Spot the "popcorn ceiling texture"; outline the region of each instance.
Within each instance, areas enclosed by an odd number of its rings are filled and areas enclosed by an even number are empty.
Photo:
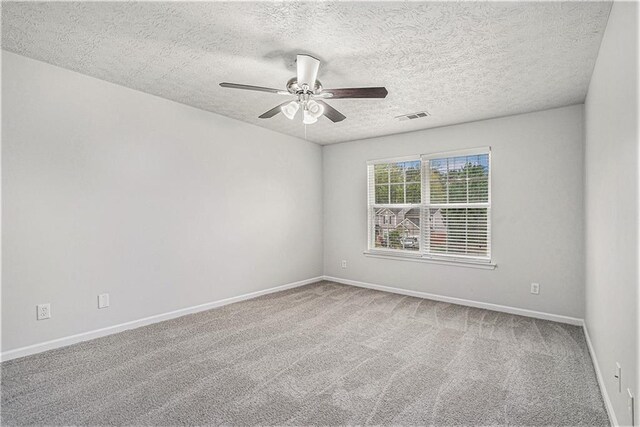
[[[295,54],[308,52],[322,60],[319,77],[325,87],[386,86],[390,93],[384,100],[334,100],[329,103],[348,117],[337,125],[324,118],[307,129],[307,140],[327,144],[539,110],[583,102],[611,6],[611,2],[445,2],[439,3],[329,2],[188,2],[51,2],[2,2],[2,45],[3,49],[158,96],[299,137],[306,135],[300,117],[291,122],[282,115],[267,120],[257,119],[260,114],[287,99],[281,95],[219,88],[218,83],[225,81],[282,88],[295,73]],[[399,122],[394,116],[426,110],[432,114],[429,118]]]

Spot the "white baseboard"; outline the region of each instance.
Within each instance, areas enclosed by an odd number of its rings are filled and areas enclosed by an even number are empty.
[[[604,382],[603,376],[599,367],[595,351],[594,350],[586,324],[586,322],[583,322],[583,328],[588,348],[592,361],[601,393],[609,418],[611,425],[615,427],[619,425],[616,418],[615,413]]]
[[[3,352],[0,355],[0,360],[4,361],[34,354],[53,349],[58,348],[120,332],[194,313],[208,310],[214,308],[258,297],[264,295],[297,287],[323,280],[321,276],[270,288],[237,296],[177,310],[107,327],[70,336],[60,338]]]
[[[418,291],[408,290],[329,276],[320,276],[238,296],[181,309],[95,330],[6,351],[0,354],[0,362],[38,353],[113,334],[120,332],[171,319],[258,297],[264,295],[306,285],[323,280],[365,288],[422,298],[519,315],[575,325],[583,327],[588,349],[592,359],[598,382],[609,418],[613,426],[619,426],[607,392],[594,349],[585,323],[582,319],[519,308],[439,295]]]
[[[541,319],[554,321],[579,326],[583,326],[583,319],[554,314],[513,307],[458,298],[445,296],[423,292],[391,287],[329,276],[323,276],[324,280],[350,285],[377,290],[428,299],[455,304],[485,309]]]

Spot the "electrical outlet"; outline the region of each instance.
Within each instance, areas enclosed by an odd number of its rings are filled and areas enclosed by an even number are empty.
[[[347,267],[347,260],[342,260],[341,263],[341,268],[346,269]]]
[[[614,376],[617,380],[617,384],[618,392],[621,393],[622,382],[621,379],[621,367],[619,363],[617,361],[616,363],[616,370]]]
[[[51,312],[50,305],[51,304],[48,303],[44,304],[38,304],[37,307],[37,320],[41,320],[48,319],[51,317]]]
[[[109,307],[110,303],[109,302],[109,294],[107,293],[103,294],[98,295],[98,308],[100,309]]]
[[[531,287],[530,290],[531,294],[539,294],[539,290],[540,286],[539,283],[531,283]]]

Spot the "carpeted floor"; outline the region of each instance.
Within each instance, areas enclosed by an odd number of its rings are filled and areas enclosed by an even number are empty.
[[[609,425],[583,334],[579,327],[331,283],[321,282],[59,349],[2,363],[2,425],[193,425],[214,424],[237,425],[342,425],[346,424],[395,425]]]

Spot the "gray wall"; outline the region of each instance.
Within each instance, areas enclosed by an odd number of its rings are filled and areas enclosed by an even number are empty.
[[[322,275],[322,178],[320,146],[12,54],[3,51],[2,72],[2,188],[3,196],[2,347],[3,351]],[[36,322],[36,304],[51,302],[53,318]],[[111,308],[97,310],[97,294],[110,292]]]
[[[400,288],[581,318],[584,310],[583,253],[583,106],[579,105],[540,112],[328,146],[323,149],[324,187],[324,266],[326,275]],[[438,152],[483,146],[492,146],[492,245],[493,259],[499,266],[494,270],[482,270],[453,266],[373,258],[363,255],[367,242],[367,185],[366,161],[380,158]],[[530,294],[530,282],[540,282],[540,295]],[[339,262],[343,259],[348,260],[348,269],[342,269]]]
[[[618,421],[622,425],[630,425],[630,416],[627,409],[626,387],[631,388],[637,399],[640,392],[638,346],[638,130],[638,71],[637,59],[638,3],[614,2],[602,42],[585,104],[586,168],[586,324],[591,337],[601,372]],[[613,375],[616,361],[622,365],[623,391],[619,394]],[[636,406],[636,426],[640,421],[640,409]]]

